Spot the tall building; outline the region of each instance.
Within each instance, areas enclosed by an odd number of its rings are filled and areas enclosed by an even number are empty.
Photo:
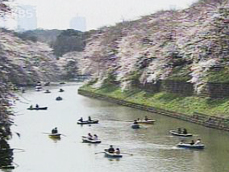
[[[72,18],[70,22],[70,28],[76,30],[82,31],[86,31],[86,18],[84,17],[77,16],[73,18]]]
[[[32,30],[37,29],[37,23],[36,8],[33,6],[28,5],[25,5],[18,7],[17,12],[17,29],[20,31],[28,30]]]

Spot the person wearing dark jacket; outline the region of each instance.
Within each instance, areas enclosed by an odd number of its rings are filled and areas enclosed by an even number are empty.
[[[57,134],[58,132],[58,130],[56,126],[53,130],[52,128],[52,134]]]
[[[114,153],[115,151],[115,150],[111,144],[110,147],[108,150],[109,153]]]

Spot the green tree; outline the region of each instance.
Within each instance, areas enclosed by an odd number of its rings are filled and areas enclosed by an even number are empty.
[[[57,38],[56,42],[55,42],[53,47],[54,49],[54,54],[59,57],[68,52],[77,51],[83,51],[85,46],[84,36],[83,32],[77,31],[76,30],[68,29],[69,30],[62,31],[62,32]]]
[[[66,73],[65,79],[70,79],[75,78],[78,74],[78,64],[76,60],[73,60],[69,61],[65,67]]]

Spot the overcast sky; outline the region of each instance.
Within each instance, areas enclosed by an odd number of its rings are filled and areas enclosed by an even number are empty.
[[[173,8],[177,9],[186,8],[198,0],[16,0],[16,5],[30,5],[35,6],[37,18],[37,28],[52,29],[54,28],[59,29],[65,29],[70,28],[70,22],[72,18],[77,17],[83,17],[86,21],[86,30],[95,29],[106,25],[112,25],[123,20],[133,20],[145,15],[151,14],[159,10],[164,9],[169,9]]]

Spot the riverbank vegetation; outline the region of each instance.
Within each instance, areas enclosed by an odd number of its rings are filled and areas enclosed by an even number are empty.
[[[154,85],[162,81],[182,82],[187,84],[192,84],[193,89],[186,90],[194,96],[202,96],[214,98],[222,98],[229,97],[229,92],[227,91],[229,87],[229,70],[228,72],[229,57],[228,46],[229,0],[200,0],[184,10],[173,10],[159,11],[151,15],[145,16],[138,20],[132,21],[124,21],[114,26],[101,28],[100,31],[93,34],[87,39],[87,44],[83,53],[84,64],[82,66],[84,70],[91,72],[98,83],[93,86],[98,88],[103,86],[102,82],[112,75],[113,81],[120,83],[121,90],[127,90],[131,87],[134,80],[143,86],[149,84]],[[221,85],[214,85],[219,82]],[[219,92],[215,91],[219,88]]]
[[[171,93],[162,92],[156,93],[150,93],[138,88],[132,88],[123,92],[120,87],[113,85],[105,85],[100,88],[94,88],[88,84],[80,88],[80,90],[85,90],[91,92],[118,99],[128,101],[128,102],[151,106],[156,108],[168,110],[188,115],[192,115],[197,112],[198,113],[202,113],[211,116],[226,117],[227,119],[229,112],[229,98],[221,99],[211,99],[206,97],[188,96],[186,97]]]

